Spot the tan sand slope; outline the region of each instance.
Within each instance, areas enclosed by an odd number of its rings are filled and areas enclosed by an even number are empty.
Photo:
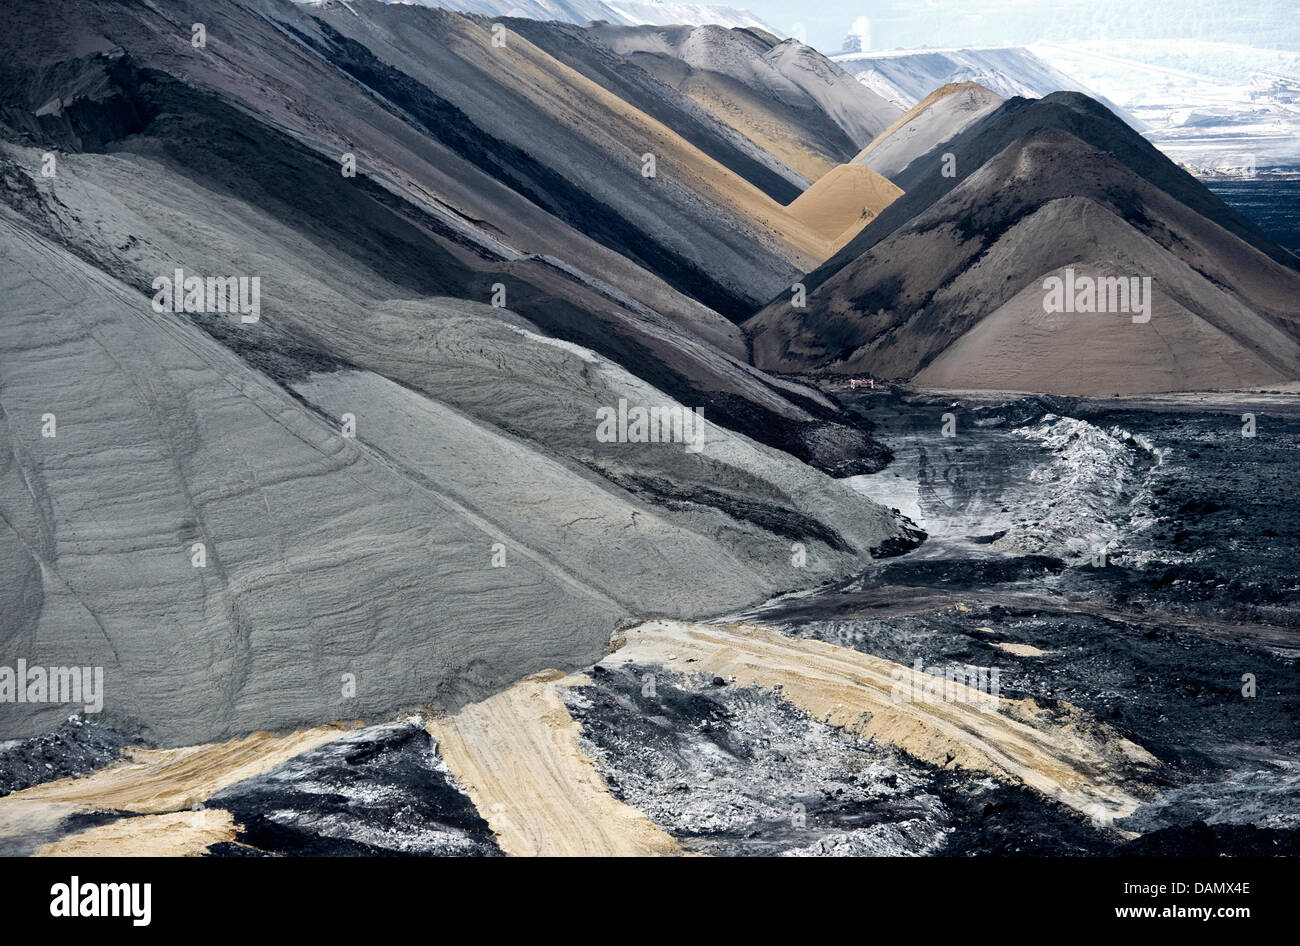
[[[495,832],[502,849],[515,856],[643,856],[681,853],[675,840],[653,824],[645,815],[615,799],[592,763],[578,745],[579,729],[553,688],[565,675],[551,671],[527,677],[507,690],[481,702],[467,706],[454,715],[433,720],[426,725],[448,767]]]
[[[77,856],[82,857],[198,856],[203,854],[211,844],[234,840],[237,830],[230,813],[219,808],[126,818],[64,837],[38,848],[34,856],[45,857]]]
[[[902,193],[901,189],[879,174],[862,164],[843,164],[836,167],[817,181],[787,207],[789,213],[803,222],[818,235],[828,242],[829,255],[844,245]]]
[[[716,117],[788,165],[814,181],[838,165],[835,157],[820,147],[793,122],[779,105],[765,99],[734,79],[719,74],[703,72],[691,75],[680,81],[680,90]],[[668,70],[662,69],[657,72],[662,79]]]
[[[1148,752],[1072,706],[1052,713],[1030,700],[996,699],[996,712],[985,711],[992,697],[953,683],[956,699],[945,701],[903,698],[936,678],[874,656],[812,640],[791,639],[773,630],[742,624],[719,626],[676,621],[652,621],[627,631],[621,646],[610,659],[662,664],[675,656],[674,666],[735,679],[738,685],[781,686],[782,696],[820,720],[896,746],[924,761],[984,772],[1006,781],[1023,784],[1091,816],[1123,817],[1137,808],[1143,775],[1159,764]]]
[[[67,778],[40,784],[0,798],[0,837],[21,835],[55,825],[66,816],[79,811],[121,810],[151,814],[180,812],[184,817],[202,812],[187,811],[225,787],[270,770],[297,755],[340,737],[348,730],[341,726],[326,726],[281,736],[262,732],[220,743],[161,750],[130,749],[124,761],[82,778]],[[184,822],[158,822],[157,833],[181,832]],[[205,829],[218,830],[220,816],[211,812]],[[96,838],[130,837],[129,826],[123,833],[103,832]]]
[[[870,372],[877,378],[906,379],[931,387],[1099,395],[1272,386],[1300,376],[1300,325],[1294,300],[1300,296],[1300,276],[1090,145],[1060,129],[1042,128],[1015,140],[909,222],[898,227],[813,289],[801,311],[779,298],[746,323],[759,367],[796,372],[814,367],[836,374]],[[1047,280],[1072,270],[1089,285],[1102,276],[1142,286],[1138,308],[1122,298],[1078,305],[1081,313],[1047,313]],[[917,185],[844,249],[846,255],[884,229],[896,213],[905,212],[927,185]]]
[[[1065,394],[1126,394],[1193,389],[1229,389],[1276,385],[1288,380],[1287,375],[1268,364],[1258,353],[1170,298],[1167,282],[1156,285],[1149,323],[1135,324],[1130,313],[1044,313],[1042,280],[1032,283],[960,337],[914,378],[918,384],[941,389],[1001,387],[1018,391],[1050,391]],[[1127,277],[1133,267],[1104,263],[1072,266],[1077,278]],[[1044,276],[1064,278],[1065,266]],[[1241,313],[1242,324],[1257,318],[1251,313]],[[1154,247],[1148,262],[1164,254]],[[1289,347],[1284,340],[1277,350]]]

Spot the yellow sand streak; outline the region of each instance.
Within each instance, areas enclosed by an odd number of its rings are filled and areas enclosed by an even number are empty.
[[[203,811],[190,811],[126,818],[64,837],[38,848],[33,855],[41,857],[64,856],[125,857],[132,856],[200,856],[213,844],[234,839],[237,830],[230,812],[217,808]]]
[[[0,836],[13,836],[57,823],[62,817],[77,811],[120,810],[147,813],[175,812],[201,802],[225,787],[267,771],[293,757],[342,736],[347,728],[335,725],[305,730],[282,736],[261,732],[225,742],[161,750],[129,749],[123,761],[82,778],[67,778],[45,783],[0,798]]]
[[[608,787],[578,743],[579,728],[555,691],[564,674],[553,670],[525,678],[507,690],[481,702],[467,706],[453,716],[436,718],[426,726],[438,743],[443,760],[495,832],[502,849],[515,856],[638,856],[680,854],[678,844],[643,814],[611,796]]]
[[[629,659],[639,663],[666,663],[675,654],[675,667],[734,678],[739,685],[782,686],[781,695],[820,720],[896,746],[924,761],[985,772],[1005,781],[1022,783],[1089,815],[1123,817],[1136,809],[1142,776],[1158,764],[1154,756],[1071,705],[1050,712],[1031,700],[996,699],[996,711],[988,712],[989,696],[954,683],[956,700],[945,701],[908,698],[936,678],[893,662],[818,641],[793,639],[768,629],[742,624],[718,626],[675,621],[652,621],[629,630],[610,660]]]
[[[639,170],[643,153],[655,154],[659,176],[684,183],[691,190],[728,206],[784,244],[787,258],[803,266],[824,261],[833,252],[832,245],[768,195],[709,156],[667,126],[628,104],[623,99],[567,66],[518,35],[511,34],[506,48],[492,48],[490,31],[467,22],[460,36],[449,36],[447,41],[461,56],[489,56],[502,69],[521,79],[516,88],[580,136],[597,144],[605,154],[617,156]]]

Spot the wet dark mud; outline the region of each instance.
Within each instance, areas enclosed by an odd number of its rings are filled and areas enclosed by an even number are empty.
[[[1300,404],[1255,404],[1247,402],[1217,411],[1115,410],[1079,404],[1078,415],[1092,423],[1125,425],[1138,430],[1169,451],[1152,481],[1147,508],[1154,525],[1128,536],[1113,559],[1119,570],[1099,576],[1117,604],[1171,610],[1193,616],[1211,616],[1244,622],[1300,628],[1300,569],[1296,565],[1300,542],[1300,513],[1293,496],[1300,456]]]

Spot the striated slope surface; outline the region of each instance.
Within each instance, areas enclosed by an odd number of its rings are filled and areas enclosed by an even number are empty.
[[[381,711],[410,702],[454,702],[528,669],[590,655],[618,618],[642,610],[710,609],[807,580],[788,563],[791,541],[813,542],[812,569],[843,571],[898,531],[890,516],[786,455],[759,449],[716,427],[697,461],[680,444],[610,445],[686,458],[667,495],[654,477],[622,487],[547,450],[369,372],[307,373],[287,392],[198,329],[149,309],[145,299],[11,223],[4,226],[6,342],[0,357],[0,397],[9,430],[6,553],[22,605],[5,620],[7,648],[36,664],[104,666],[107,712],[147,722],[160,739],[174,740]],[[31,704],[15,732],[51,728],[65,711],[57,704]],[[65,318],[49,321],[50,285],[72,288]],[[648,555],[656,561],[656,583],[629,583]],[[650,389],[625,389],[640,402],[672,404]],[[341,674],[360,679],[355,699],[341,697]],[[57,415],[57,437],[41,438],[42,415]],[[193,544],[205,545],[206,567],[192,567]],[[342,436],[343,414],[356,418],[356,438]],[[505,548],[505,567],[491,567],[497,543]],[[837,512],[805,513],[829,499]],[[562,409],[552,430],[575,421]],[[536,636],[522,629],[542,615]],[[581,425],[594,434],[594,409]],[[495,384],[484,371],[476,387]]]
[[[920,101],[876,138],[853,159],[891,180],[913,161],[954,137],[971,124],[993,111],[1004,101],[1002,97],[975,82],[961,82],[942,86]]]
[[[833,165],[847,161],[900,114],[902,110],[881,99],[815,50],[793,40],[779,41],[763,31],[717,27],[623,27],[597,24],[590,28],[597,40],[681,90],[729,124],[813,179]]]

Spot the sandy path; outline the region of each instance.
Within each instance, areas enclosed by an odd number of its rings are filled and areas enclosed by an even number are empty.
[[[280,736],[262,732],[225,742],[162,750],[131,749],[123,761],[82,778],[67,778],[45,783],[0,798],[0,837],[14,836],[53,826],[64,817],[78,811],[123,810],[152,814],[179,812],[201,802],[223,788],[273,768],[295,756],[342,736],[348,730],[341,726],[327,726]],[[208,823],[216,816],[209,812]]]
[[[781,695],[817,718],[899,747],[922,760],[985,772],[1006,781],[1022,783],[1094,817],[1122,817],[1136,809],[1140,774],[1159,764],[1149,753],[1073,707],[1050,713],[1031,700],[996,699],[996,712],[984,711],[990,697],[955,683],[955,700],[895,699],[895,687],[914,693],[913,685],[936,679],[899,664],[819,641],[791,639],[775,631],[744,624],[717,626],[675,621],[652,621],[629,630],[618,650],[608,660],[658,664],[683,671],[734,677],[739,685],[782,686]]]
[[[434,719],[427,726],[446,764],[494,830],[504,851],[515,856],[643,856],[681,853],[676,842],[641,813],[614,798],[578,742],[579,729],[554,689],[568,679],[552,670],[525,678],[509,689],[486,700],[465,707],[453,716]]]

